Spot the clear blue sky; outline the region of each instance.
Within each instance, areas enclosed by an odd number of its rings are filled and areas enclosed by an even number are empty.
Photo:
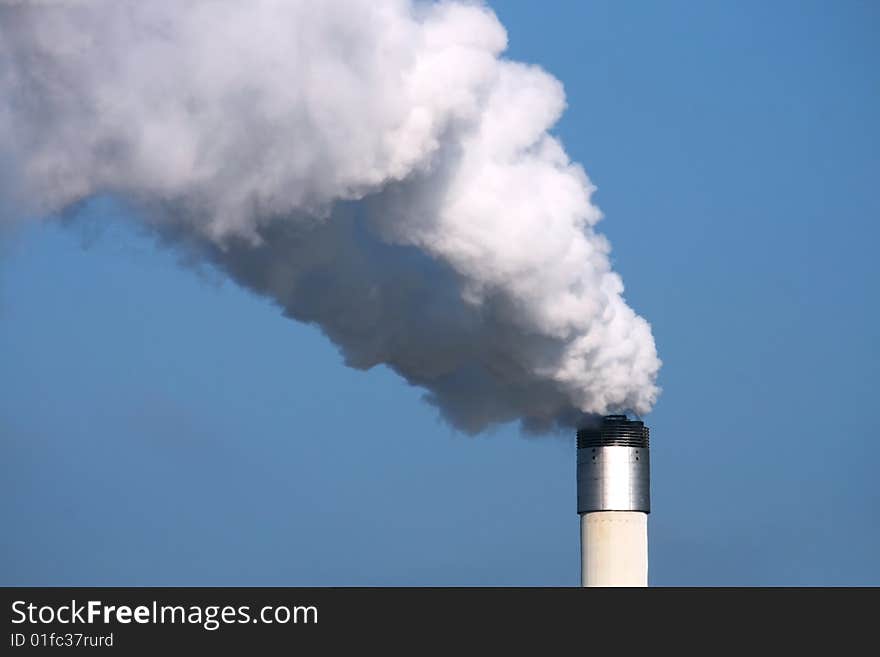
[[[652,585],[880,585],[880,485],[877,478],[878,272],[880,141],[880,8],[873,2],[495,2],[491,3],[510,33],[510,57],[540,64],[564,82],[570,105],[557,131],[598,186],[597,200],[632,307],[652,322],[661,357],[663,396],[652,415],[653,512],[649,523]],[[575,585],[579,577],[573,439],[523,437],[511,426],[471,439],[442,424],[418,392],[383,368],[364,373],[345,368],[334,348],[316,329],[283,319],[277,309],[209,272],[182,268],[175,257],[114,219],[114,207],[98,202],[80,227],[33,226],[2,238],[0,264],[0,585]]]

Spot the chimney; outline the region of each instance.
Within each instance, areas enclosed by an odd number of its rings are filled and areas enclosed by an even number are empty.
[[[647,586],[648,558],[647,533],[647,515],[650,511],[649,429],[640,421],[628,420],[625,415],[610,415],[604,417],[598,426],[578,429],[577,434],[577,494],[581,542],[581,586]]]

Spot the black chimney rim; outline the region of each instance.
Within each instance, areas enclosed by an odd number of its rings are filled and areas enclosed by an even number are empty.
[[[577,431],[577,449],[611,446],[624,446],[648,449],[649,445],[649,428],[640,420],[629,420],[626,415],[613,414],[605,416],[598,427],[588,428],[582,428]]]

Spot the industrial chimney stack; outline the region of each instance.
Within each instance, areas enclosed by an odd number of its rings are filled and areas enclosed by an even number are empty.
[[[648,558],[647,533],[647,515],[650,511],[650,484],[649,429],[640,421],[628,420],[625,415],[610,415],[603,418],[598,426],[577,430],[577,492],[581,539],[581,586],[647,586]]]

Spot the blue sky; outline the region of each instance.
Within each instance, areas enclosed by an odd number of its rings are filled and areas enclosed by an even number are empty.
[[[539,64],[565,83],[569,107],[556,131],[598,186],[597,200],[632,307],[651,321],[661,356],[663,396],[647,421],[652,428],[653,510],[650,521],[650,583],[657,585],[880,585],[880,489],[876,474],[877,321],[880,145],[879,9],[871,2],[745,2],[720,3],[492,2],[510,37],[509,57]],[[74,229],[43,223],[4,236],[0,254],[0,490],[0,584],[16,585],[575,585],[579,579],[573,438],[521,436],[511,425],[474,438],[454,432],[414,390],[383,367],[365,373],[345,368],[333,346],[315,328],[288,321],[271,304],[236,287],[214,272],[194,270],[129,227],[112,204],[98,201]]]

